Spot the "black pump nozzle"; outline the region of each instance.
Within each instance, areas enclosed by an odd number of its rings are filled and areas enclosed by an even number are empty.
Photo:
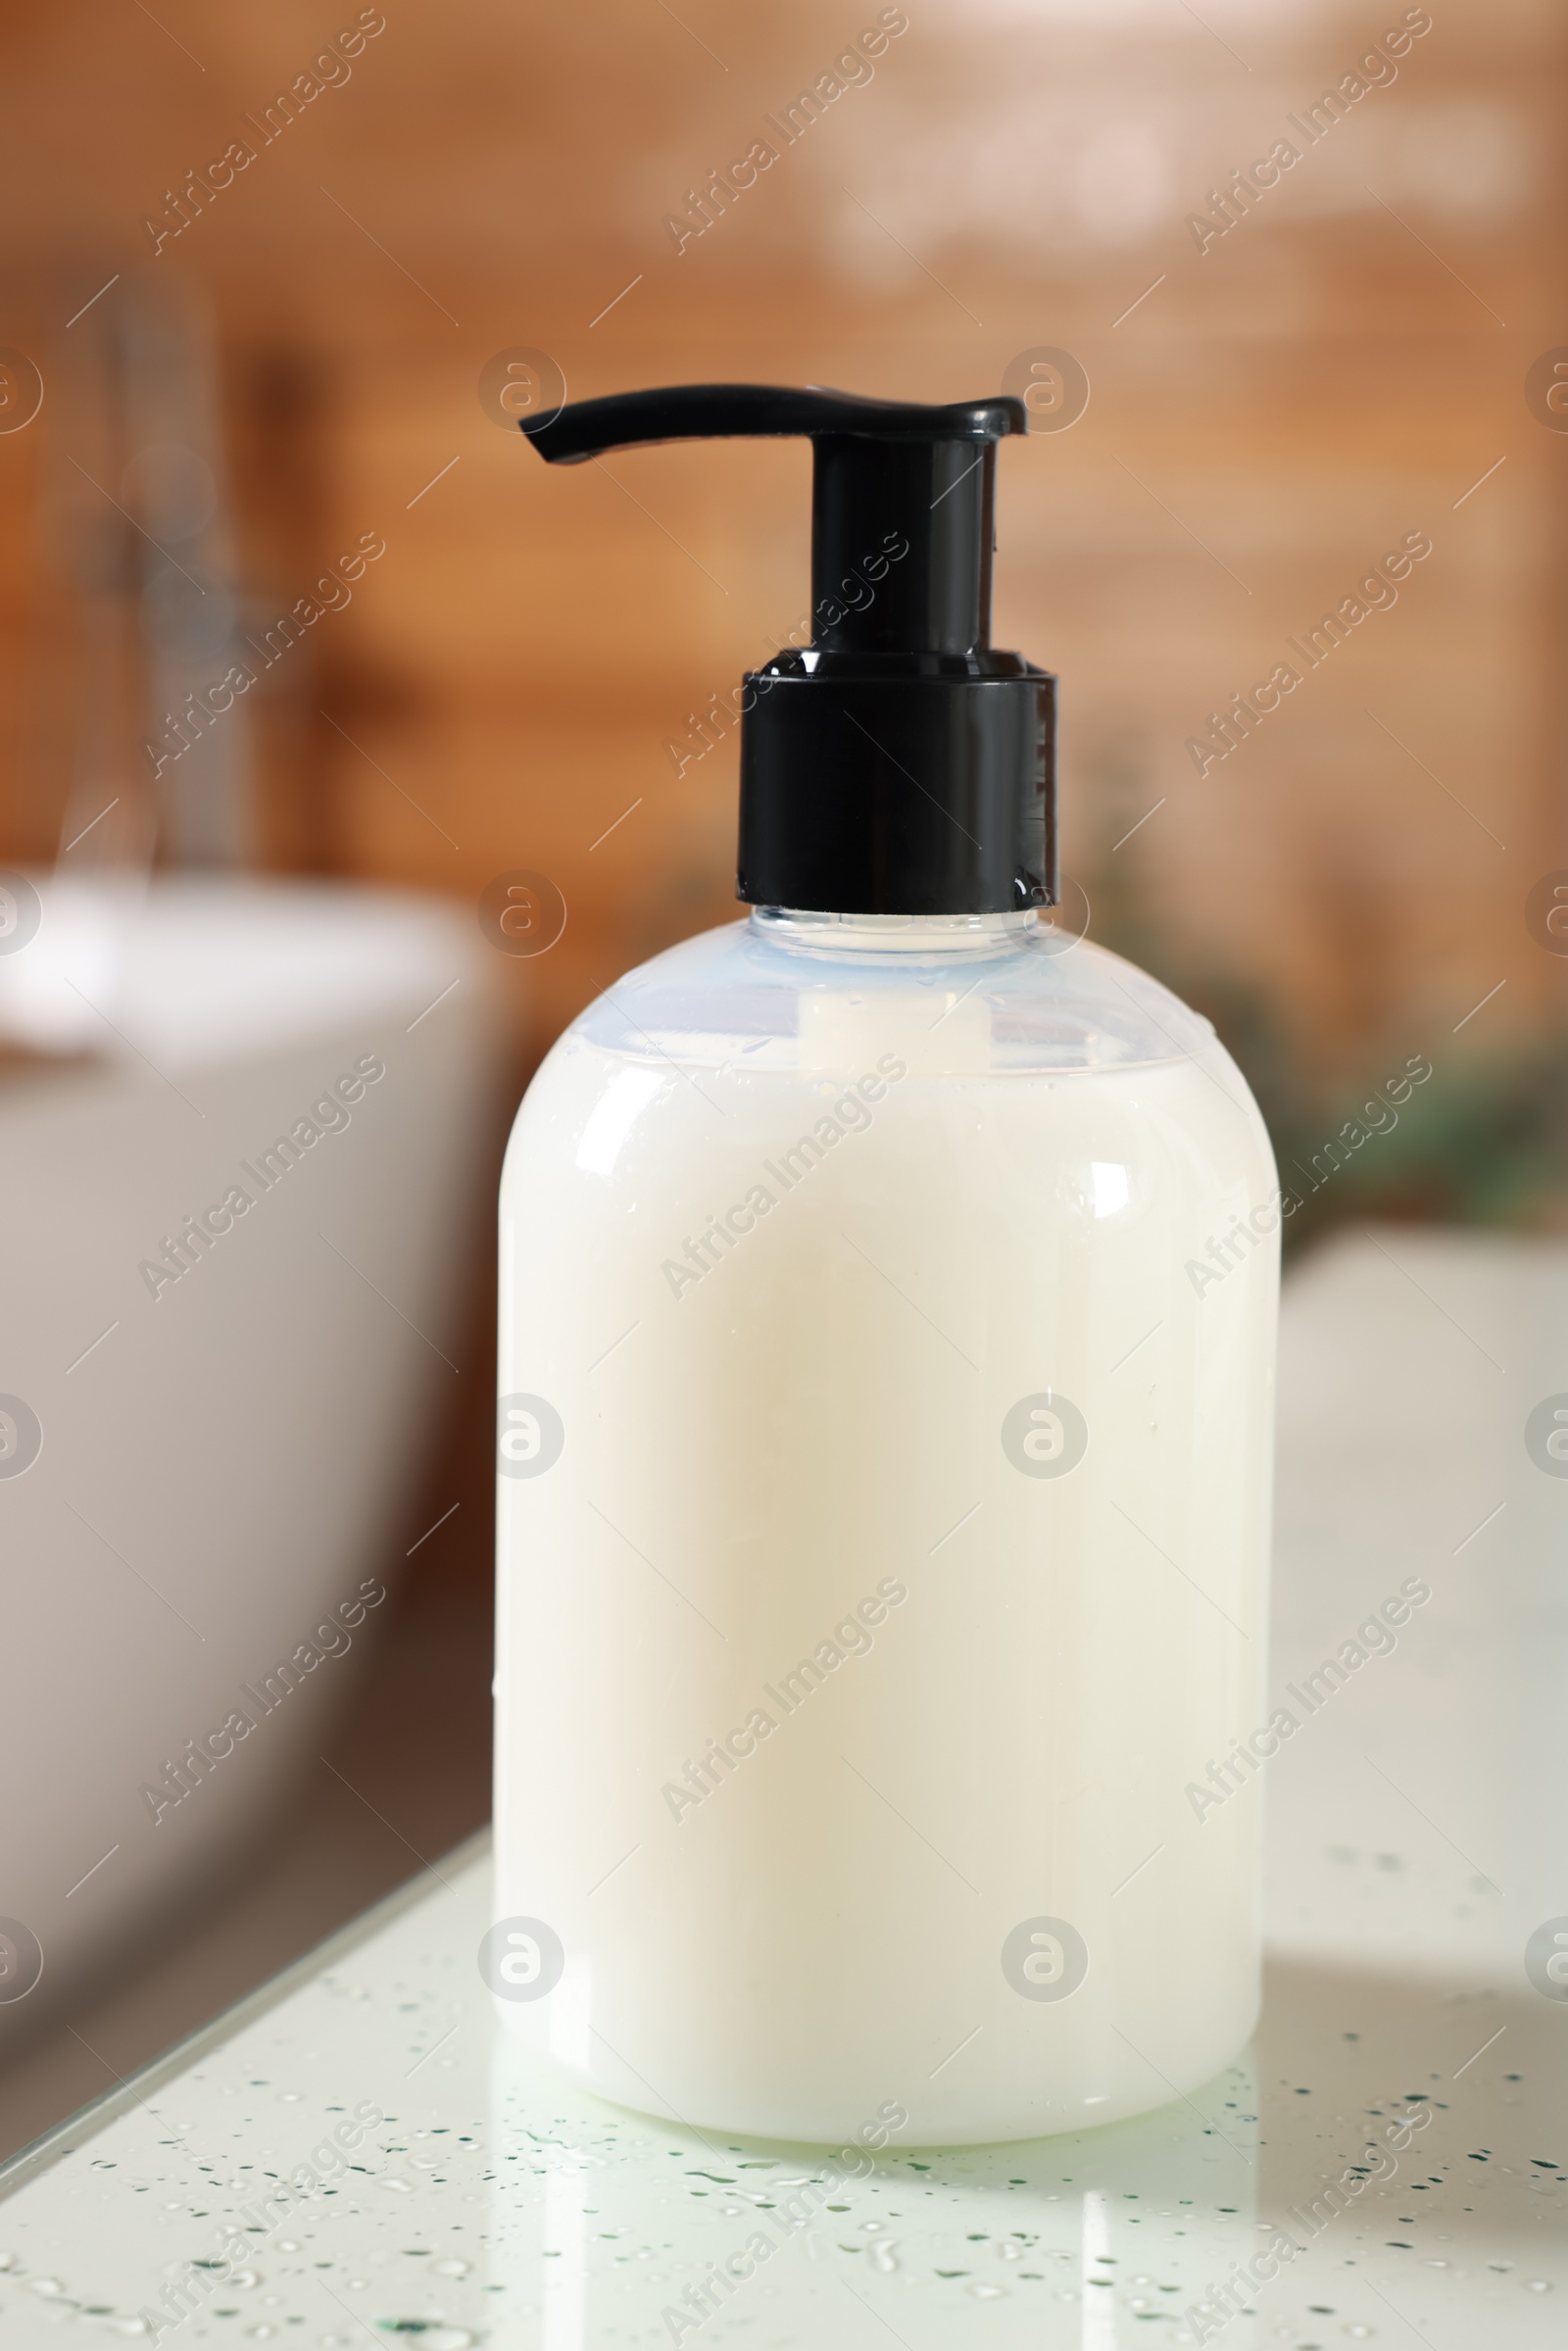
[[[800,435],[813,440],[812,643],[747,675],[743,693],[740,897],[752,903],[849,912],[923,913],[1005,910],[1055,902],[1054,679],[989,645],[996,442],[1029,427],[1023,403],[1005,397],[943,406],[880,402],[823,391],[748,385],[662,387],[578,403],[522,429],[549,462],[570,464],[630,444],[703,437]]]

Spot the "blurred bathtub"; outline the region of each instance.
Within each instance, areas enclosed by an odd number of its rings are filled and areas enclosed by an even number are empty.
[[[499,1059],[483,949],[472,922],[442,901],[319,887],[174,878],[127,893],[57,888],[38,878],[44,917],[34,939],[0,960],[0,1042],[103,1059],[11,1064],[0,1084],[0,1912],[37,1936],[46,1976],[124,1969],[151,1919],[276,1802],[324,1718],[318,1690],[345,1690],[352,1669],[316,1629],[366,1581],[387,1585],[420,1529],[409,1524],[430,1437],[457,1391],[489,1414],[490,1365],[452,1362],[465,1261],[490,1206],[473,1180]],[[187,1215],[220,1228],[227,1223],[173,1280],[158,1278]],[[305,1644],[322,1657],[270,1707],[265,1678]],[[254,1726],[203,1768],[189,1754],[238,1709]],[[0,2001],[0,2029],[25,2013]]]

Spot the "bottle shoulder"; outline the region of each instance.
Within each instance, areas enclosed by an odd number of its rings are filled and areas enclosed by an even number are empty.
[[[743,919],[688,939],[629,972],[591,1004],[564,1034],[563,1047],[577,1039],[634,1061],[644,1058],[682,1066],[828,1071],[858,1061],[871,1044],[913,1054],[924,1073],[965,1076],[1128,1069],[1203,1055],[1228,1059],[1210,1024],[1151,974],[1105,949],[1038,921],[981,950],[868,955],[781,944]]]

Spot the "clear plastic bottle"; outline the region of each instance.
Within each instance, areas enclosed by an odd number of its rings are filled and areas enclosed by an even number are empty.
[[[1152,978],[1031,912],[872,917],[761,910],[660,956],[604,994],[556,1045],[518,1110],[502,1189],[496,1914],[514,1950],[501,2014],[536,2047],[609,2098],[700,2125],[810,2142],[935,2144],[1021,2137],[1115,2119],[1189,2092],[1237,2055],[1254,2021],[1259,1970],[1257,1785],[1231,1753],[1262,1720],[1279,1208],[1271,1153],[1256,1104],[1211,1028]]]

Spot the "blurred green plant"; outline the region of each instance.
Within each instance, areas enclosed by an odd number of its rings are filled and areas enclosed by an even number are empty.
[[[1545,1030],[1509,1052],[1488,1053],[1477,1045],[1434,1056],[1433,1076],[1396,1106],[1396,1121],[1371,1130],[1361,1111],[1404,1061],[1407,1046],[1368,1040],[1366,1072],[1359,1085],[1345,1072],[1328,1082],[1307,1067],[1283,1009],[1251,977],[1202,954],[1150,911],[1131,870],[1124,879],[1103,860],[1093,881],[1093,937],[1158,975],[1213,1025],[1251,1086],[1269,1129],[1284,1188],[1295,1191],[1302,1204],[1283,1227],[1289,1252],[1336,1224],[1371,1218],[1438,1222],[1518,1230],[1568,1231],[1568,1031]],[[1356,1121],[1366,1139],[1346,1149],[1339,1138]]]
[[[1397,1125],[1369,1137],[1326,1181],[1313,1168],[1313,1155],[1360,1105],[1304,1104],[1287,1098],[1269,1119],[1283,1183],[1298,1185],[1303,1203],[1288,1227],[1294,1247],[1333,1223],[1369,1216],[1529,1230],[1568,1230],[1568,1036],[1544,1035],[1510,1053],[1484,1058],[1476,1050],[1435,1069],[1434,1078],[1399,1108]],[[1251,1081],[1243,1049],[1231,1048]],[[1302,1169],[1316,1177],[1316,1190],[1301,1181]]]

